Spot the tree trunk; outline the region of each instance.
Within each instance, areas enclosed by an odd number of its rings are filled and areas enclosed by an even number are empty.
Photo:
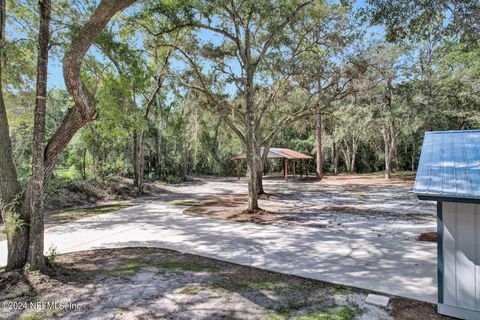
[[[411,171],[415,171],[415,159],[416,149],[416,145],[415,140],[412,145],[411,162]]]
[[[354,173],[355,171],[355,165],[356,157],[356,153],[355,149],[352,153],[352,156],[350,166],[350,170],[349,168],[350,173]]]
[[[323,168],[322,164],[323,160],[322,151],[322,118],[320,112],[321,111],[317,111],[315,119],[316,121],[316,175],[318,180],[322,180],[323,178]]]
[[[354,137],[352,140],[352,153],[350,167],[350,172],[353,173],[355,172],[356,152],[357,154],[358,147],[358,143],[356,139]]]
[[[245,37],[245,60],[247,64],[245,67],[246,72],[245,87],[246,121],[246,135],[245,139],[246,159],[248,170],[248,209],[247,207],[248,212],[256,212],[259,208],[258,204],[257,177],[257,164],[260,160],[260,148],[257,143],[256,136],[256,127],[254,109],[254,67],[251,61],[250,36],[250,31],[247,27]]]
[[[266,175],[265,170],[267,163],[269,150],[271,146],[271,141],[267,141],[265,147],[264,145],[263,154],[259,155],[258,159],[257,160],[257,194],[259,195],[266,194],[266,193],[263,186],[263,176],[265,173]]]
[[[141,194],[143,192],[144,176],[144,167],[145,163],[144,154],[144,145],[145,135],[144,131],[137,132],[135,129],[133,136],[134,142],[134,152],[133,156],[134,168],[134,185],[138,190]]]
[[[260,160],[257,164],[257,177],[256,175],[257,181],[257,193],[258,195],[265,194],[265,192],[263,186],[263,169],[264,165],[262,160],[260,158]]]
[[[85,87],[80,73],[83,60],[86,53],[106,25],[115,14],[139,0],[102,0],[97,8],[86,24],[77,33],[65,55],[63,62],[63,72],[66,86],[75,103],[75,107],[70,108],[65,118],[60,126],[48,142],[45,153],[45,175],[44,184],[47,184],[52,175],[57,160],[60,155],[78,130],[88,123],[97,119],[98,115],[94,99]]]
[[[336,142],[333,144],[335,145],[334,148],[335,152],[334,150],[335,155],[334,156],[333,171],[334,175],[338,175],[339,169],[339,165],[340,147],[340,143]]]
[[[42,0],[39,2],[40,12],[40,18],[39,37],[38,41],[39,47],[37,66],[37,74],[36,97],[34,116],[34,126],[32,156],[32,176],[28,185],[24,202],[24,210],[29,210],[30,220],[30,230],[28,256],[28,261],[33,269],[44,270],[46,260],[43,254],[44,250],[44,232],[43,209],[44,185],[43,187],[44,175],[45,128],[47,89],[48,65],[48,58],[50,31],[49,32],[51,5],[50,0]]]
[[[162,154],[161,145],[162,147],[161,129],[159,125],[156,130],[155,149],[156,156],[156,160],[155,171],[158,178],[160,178],[162,174]]]
[[[390,141],[384,141],[386,142],[385,153],[385,178],[387,179],[391,179],[392,169],[392,162],[395,150],[396,144],[395,137],[392,132],[391,134]],[[393,130],[393,128],[390,129]]]
[[[6,63],[5,42],[6,12],[6,5],[5,0],[0,0],[0,66],[0,166],[0,208],[3,220],[5,224],[7,239],[8,257],[6,271],[23,267],[27,260],[28,248],[29,226],[29,216],[20,210],[18,201],[20,200],[21,188],[17,175],[13,157],[12,145],[10,137],[8,120],[4,101],[3,90],[3,67]]]
[[[65,55],[63,63],[63,71],[67,89],[75,102],[75,107],[69,109],[62,123],[53,135],[44,149],[44,158],[43,187],[45,187],[52,176],[54,167],[60,155],[78,130],[90,121],[95,120],[98,116],[93,98],[84,86],[80,72],[82,62],[87,51],[100,33],[116,12],[120,11],[138,0],[102,0],[90,19],[77,33]],[[32,196],[32,192],[27,189],[22,206],[18,205],[19,195],[21,191],[14,164],[8,123],[3,97],[0,93],[0,159],[0,197],[2,201],[2,215],[6,223],[6,227],[8,246],[8,258],[6,270],[10,270],[23,267],[27,261],[29,245],[29,217],[26,213],[29,209],[31,202],[39,199]],[[1,59],[5,56],[4,52],[5,38],[5,0],[0,0],[1,12],[0,51]],[[35,230],[33,234],[37,237],[33,240],[36,252],[30,256],[39,257],[38,239],[43,236],[43,227],[39,227],[38,221],[39,217],[35,217]],[[0,87],[2,82],[1,75],[4,61],[0,61]],[[38,179],[39,174],[32,175],[32,180]],[[40,34],[40,38],[47,34]],[[36,167],[37,157],[34,165]],[[41,3],[45,5],[45,0]],[[38,184],[34,187],[38,189]]]
[[[143,192],[143,161],[144,163],[143,154],[143,131],[138,132],[137,130],[134,130],[133,137],[133,160],[134,186],[139,192]]]
[[[385,107],[388,108],[389,115],[388,116],[388,125],[383,127],[383,132],[385,147],[385,179],[391,179],[392,169],[392,160],[396,150],[396,130],[395,126],[393,110],[392,101],[393,91],[392,80],[388,78],[387,85],[387,91],[385,95]]]
[[[143,192],[144,182],[145,162],[145,132],[141,130],[139,145],[139,151],[138,155],[139,161],[139,189],[142,193]]]
[[[351,170],[351,155],[350,148],[346,140],[343,141],[343,146],[342,151],[346,168],[348,173],[351,173],[350,168]]]
[[[385,141],[386,145],[385,143],[385,179],[391,179],[391,162],[389,158],[389,154],[390,154],[388,145],[387,143],[389,142]]]
[[[275,139],[276,135],[273,135],[266,141],[263,149],[263,153],[259,158],[259,160],[257,164],[257,195],[266,194],[263,187],[263,178],[264,172],[268,159],[268,154],[274,139]]]
[[[83,151],[82,160],[82,179],[85,180],[86,180],[86,160],[87,152],[87,148],[85,147]]]

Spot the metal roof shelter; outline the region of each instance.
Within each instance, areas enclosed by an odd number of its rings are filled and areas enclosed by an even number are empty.
[[[431,197],[480,198],[480,130],[468,130],[462,131],[426,132],[415,183],[414,192],[423,197]]]
[[[270,148],[268,152],[267,159],[284,159],[284,173],[285,181],[288,181],[288,166],[289,160],[293,160],[293,177],[296,173],[296,160],[300,160],[300,166],[301,164],[300,173],[301,178],[303,174],[303,160],[307,161],[306,172],[306,176],[308,179],[308,161],[314,157],[312,157],[290,149],[282,148]],[[240,161],[246,159],[246,154],[242,154],[231,159],[238,161],[237,162],[237,179],[240,179]],[[262,157],[263,157],[264,149],[263,146],[260,151]]]
[[[419,199],[437,201],[438,295],[438,313],[465,319],[480,319],[480,130],[466,130],[461,131],[427,132],[424,139],[414,190]]]

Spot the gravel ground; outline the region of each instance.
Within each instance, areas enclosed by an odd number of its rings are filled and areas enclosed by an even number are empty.
[[[0,315],[4,319],[217,319],[311,319],[331,320],[414,319],[448,319],[436,315],[433,305],[394,297],[390,307],[385,309],[364,303],[366,291],[276,273],[162,249],[129,248],[90,251],[61,255],[55,263],[55,273],[47,276],[34,273],[0,273],[0,305],[4,307]],[[64,305],[65,309],[45,305],[53,302]],[[28,307],[14,310],[7,308],[12,304]],[[42,307],[35,310],[29,302],[36,303]]]
[[[273,223],[289,223],[334,230],[354,234],[374,234],[381,237],[392,237],[404,240],[416,240],[421,233],[436,231],[436,207],[434,202],[419,201],[413,192],[413,180],[411,176],[407,179],[398,178],[388,181],[376,175],[350,175],[346,176],[327,177],[319,183],[314,179],[291,178],[286,184],[281,177],[265,177],[264,187],[268,195],[260,199],[260,206],[268,212],[274,214],[270,217],[259,217],[262,222]],[[223,219],[238,218],[239,213],[246,207],[246,183],[244,179],[238,181],[234,178],[197,177],[193,182],[177,185],[168,185],[164,186],[176,200],[171,203],[195,205],[189,213]]]

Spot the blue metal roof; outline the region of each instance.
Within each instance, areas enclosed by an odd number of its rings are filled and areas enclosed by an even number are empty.
[[[421,196],[446,197],[461,198],[480,199],[480,130],[466,130],[462,131],[427,132],[425,135],[414,188],[414,192]]]

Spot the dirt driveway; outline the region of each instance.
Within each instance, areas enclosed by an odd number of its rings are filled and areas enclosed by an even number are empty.
[[[170,191],[156,198],[138,200],[137,205],[115,212],[111,212],[56,226],[46,230],[45,239],[46,250],[55,246],[60,253],[76,252],[84,250],[129,247],[148,247],[165,248],[264,269],[431,302],[436,302],[436,244],[413,240],[413,235],[423,229],[430,230],[434,225],[433,206],[416,201],[405,183],[390,186],[372,186],[369,193],[367,187],[350,187],[343,183],[332,182],[324,185],[313,182],[294,181],[288,184],[276,179],[266,180],[267,192],[278,194],[276,200],[262,200],[260,205],[271,210],[280,208],[290,214],[302,217],[304,211],[309,219],[294,221],[287,228],[284,224],[268,225],[217,220],[205,217],[190,217],[183,212],[190,207],[177,205],[183,201],[205,197],[245,194],[246,188],[245,181],[236,182],[233,178],[224,179],[202,178],[186,184],[166,187]],[[332,205],[373,206],[372,213],[338,212],[325,209]],[[7,243],[3,240],[0,244],[0,266],[6,263]],[[320,228],[312,222],[326,224]]]
[[[319,183],[314,179],[290,178],[286,184],[282,177],[269,176],[264,179],[264,186],[268,195],[260,198],[260,206],[271,214],[256,217],[256,220],[238,214],[246,207],[246,179],[223,178],[200,177],[189,183],[178,185],[169,185],[165,186],[177,199],[170,204],[194,206],[186,212],[198,216],[241,221],[253,221],[276,224],[285,223],[342,232],[350,234],[361,234],[382,237],[392,237],[403,240],[416,240],[421,233],[436,232],[436,203],[418,200],[413,191],[413,178],[410,174],[405,178],[397,178],[387,181],[377,175],[342,175],[334,177],[327,177]]]

